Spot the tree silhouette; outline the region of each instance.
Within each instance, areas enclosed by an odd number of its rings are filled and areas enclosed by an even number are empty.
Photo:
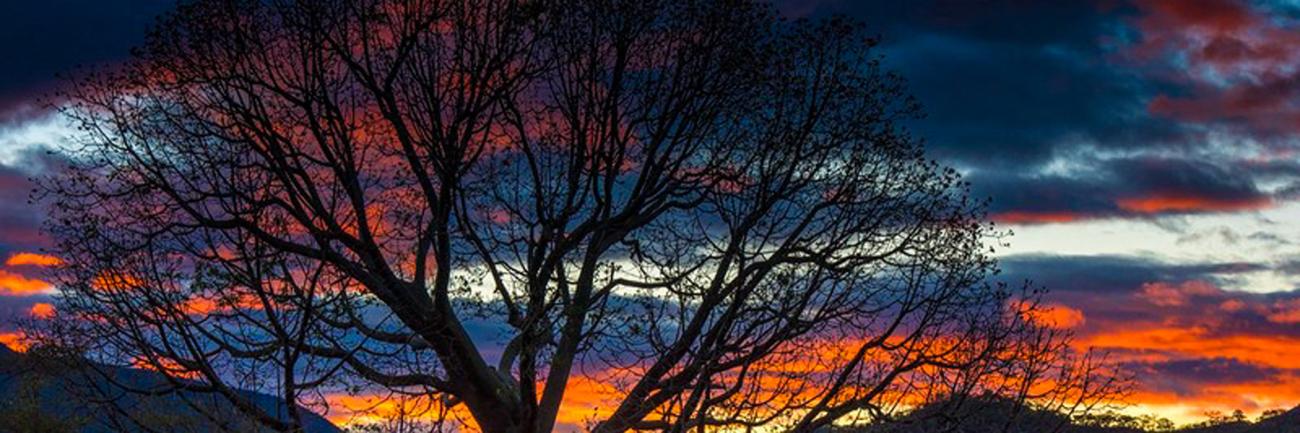
[[[426,397],[442,412],[487,432],[551,432],[575,378],[605,385],[609,404],[592,414],[587,428],[602,432],[772,426],[806,432],[841,421],[884,419],[897,408],[992,393],[1069,411],[1092,407],[1117,391],[1098,359],[1069,350],[1068,334],[1041,321],[1037,294],[987,283],[996,266],[990,247],[1001,240],[955,171],[932,162],[900,123],[920,113],[898,77],[886,71],[858,24],[841,19],[787,22],[764,4],[743,0],[452,0],[203,0],[186,3],[161,20],[133,61],[76,80],[64,110],[85,132],[71,148],[66,172],[43,183],[60,255],[61,323],[48,335],[105,365],[131,364],[167,373],[169,389],[216,393],[272,430],[301,430],[300,407],[323,408],[331,392],[375,390]],[[265,390],[296,404],[275,411],[242,402],[238,389]]]

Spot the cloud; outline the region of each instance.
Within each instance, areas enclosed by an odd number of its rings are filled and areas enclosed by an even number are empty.
[[[1126,54],[1130,61],[1156,70],[1160,79],[1173,88],[1156,96],[1148,103],[1148,110],[1154,115],[1188,123],[1228,125],[1247,136],[1267,137],[1298,132],[1295,121],[1300,120],[1300,53],[1293,48],[1300,43],[1300,20],[1267,2],[1241,2],[1221,0],[1190,2],[1175,2],[1140,0],[1135,3],[1141,14],[1132,22],[1142,39],[1127,49]]]
[[[0,269],[0,295],[5,296],[26,296],[36,294],[48,294],[53,290],[53,286],[49,283],[38,279],[28,277]]]
[[[29,167],[40,164],[40,156],[25,152],[12,166],[0,164],[0,253],[5,255],[23,251],[29,251],[48,246],[48,239],[39,231],[44,218],[44,213],[40,208],[29,203],[29,194],[35,186],[30,178],[38,174],[19,167],[25,166]]]
[[[1244,167],[1183,158],[1142,156],[1144,157],[1100,159],[1076,161],[1080,166],[1071,173],[1032,173],[997,171],[979,171],[970,176],[976,194],[992,197],[991,218],[1000,222],[1017,224],[1056,223],[1103,218],[1144,218],[1156,216],[1249,211],[1272,207],[1276,200],[1272,194],[1259,188]]]
[[[1273,306],[1272,311],[1268,313],[1267,317],[1269,321],[1282,325],[1295,325],[1300,324],[1300,299],[1286,299],[1278,300]]]
[[[1142,285],[1138,296],[1158,306],[1166,307],[1186,305],[1190,297],[1218,295],[1222,291],[1206,281],[1193,280],[1175,284],[1160,282],[1147,283]],[[1239,300],[1230,300],[1229,302],[1235,302],[1233,307],[1226,310],[1238,311],[1242,308]]]
[[[1140,370],[1145,374],[1153,374],[1174,380],[1180,383],[1189,383],[1203,386],[1213,384],[1228,384],[1244,382],[1257,382],[1269,380],[1287,372],[1282,369],[1226,357],[1183,359],[1147,363],[1132,366],[1132,368]],[[1183,393],[1194,393],[1194,390],[1184,390]]]
[[[55,308],[52,304],[44,302],[38,302],[31,306],[28,314],[32,317],[42,319],[47,319],[52,318],[55,314]]]
[[[976,3],[933,0],[904,3],[826,1],[780,3],[787,13],[814,17],[840,12],[861,18],[884,38],[885,65],[905,75],[930,116],[914,125],[935,157],[965,169],[978,194],[993,198],[993,219],[1008,224],[1072,223],[1102,218],[1148,218],[1176,215],[1257,211],[1300,196],[1300,170],[1293,161],[1294,143],[1279,142],[1277,133],[1300,124],[1300,58],[1297,20],[1276,10],[1279,6],[1230,1],[1174,2],[1148,0],[1101,2],[1021,2],[996,0]],[[1059,162],[1081,163],[1091,164],[1069,175],[1046,170]],[[1266,140],[1254,155],[1242,152],[1250,140]]]
[[[786,13],[817,18],[838,12],[864,20],[869,31],[880,33],[885,66],[901,72],[929,115],[914,126],[919,135],[926,138],[930,153],[949,163],[978,168],[1022,169],[1049,161],[1062,145],[1062,138],[1085,134],[1109,147],[1127,148],[1136,143],[1154,143],[1150,138],[1168,134],[1164,122],[1153,118],[1144,110],[1150,91],[1139,75],[1128,69],[1111,67],[1106,58],[1114,46],[1106,38],[1132,8],[1098,6],[1092,2],[1027,2],[1011,0],[980,1],[922,0],[906,2],[804,1],[789,0],[777,3]]]
[[[56,3],[40,2],[16,2],[6,5],[5,13],[0,16],[0,40],[7,41],[0,45],[0,59],[22,59],[22,67],[0,68],[0,122],[45,115],[42,108],[33,100],[55,89],[55,75],[69,72],[77,66],[119,61],[128,58],[130,47],[143,42],[147,27],[156,15],[174,6],[174,2],[166,0],[143,0],[132,2],[129,8],[117,3],[91,0],[71,0]],[[72,29],[94,29],[94,31],[76,31]]]
[[[30,266],[45,267],[56,266],[62,264],[62,260],[57,257],[45,254],[25,252],[13,253],[5,262],[5,266]]]
[[[1076,328],[1082,325],[1086,322],[1085,316],[1083,312],[1077,309],[1057,303],[1050,303],[1041,306],[1039,310],[1034,310],[1032,320],[1045,326],[1058,329],[1065,329]]]
[[[1300,328],[1287,321],[1300,318],[1300,290],[1266,293],[1254,293],[1224,289],[1218,282],[1249,272],[1279,272],[1286,264],[1248,263],[1173,263],[1128,256],[1010,256],[1003,260],[1006,280],[1029,277],[1049,289],[1048,302],[1077,311],[1084,319],[1070,329],[1078,335],[1078,347],[1102,349],[1136,375],[1137,383],[1132,401],[1140,404],[1139,411],[1153,411],[1185,421],[1197,420],[1204,410],[1215,409],[1227,411],[1238,408],[1254,413],[1271,408],[1293,406],[1300,398]]]
[[[9,331],[7,332],[0,332],[0,345],[3,345],[16,352],[25,352],[28,348],[28,344],[26,341],[26,334],[20,331]]]

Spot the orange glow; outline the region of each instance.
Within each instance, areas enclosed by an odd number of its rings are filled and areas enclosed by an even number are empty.
[[[170,358],[158,357],[151,359],[143,357],[137,357],[132,360],[131,365],[136,368],[153,371],[158,371],[164,373],[169,376],[186,379],[197,379],[199,375],[198,371],[193,371],[186,368],[176,361]]]
[[[478,431],[477,426],[463,404],[444,409],[442,398],[435,396],[414,396],[363,394],[358,395],[344,394],[329,394],[324,397],[331,411],[325,416],[330,422],[340,426],[360,426],[370,424],[382,426],[386,423],[400,420],[405,422],[442,423],[466,427],[464,431]]]
[[[2,270],[0,270],[0,295],[23,296],[48,293],[53,290],[53,286],[47,282]]]
[[[404,397],[375,394],[333,394],[325,396],[330,409],[327,419],[339,426],[355,426],[389,421],[401,418],[411,421],[435,422],[442,420],[453,425],[458,424],[466,427],[467,431],[476,431],[476,426],[465,405],[458,405],[444,411],[441,398]],[[556,417],[557,431],[580,429],[589,422],[609,415],[617,407],[619,392],[615,386],[598,378],[576,375],[569,379],[564,399]]]
[[[1037,212],[1012,211],[992,214],[990,217],[993,221],[1008,224],[1038,224],[1061,223],[1073,222],[1081,219],[1082,215],[1076,213],[1064,212]]]
[[[1251,417],[1255,417],[1265,410],[1278,408],[1285,409],[1293,408],[1300,399],[1300,377],[1292,376],[1283,376],[1267,380],[1225,384],[1203,384],[1193,394],[1176,390],[1137,388],[1127,400],[1134,405],[1125,411],[1135,414],[1153,413],[1168,418],[1177,423],[1186,424],[1204,420],[1206,411],[1216,410],[1226,413],[1239,409]]]
[[[0,332],[0,343],[6,346],[10,349],[17,352],[24,352],[30,347],[26,340],[26,335],[21,331],[15,331],[13,332]]]
[[[25,252],[21,252],[12,255],[6,260],[5,265],[10,266],[22,266],[26,265],[44,267],[57,266],[62,264],[62,260],[57,257],[42,254]]]
[[[180,306],[181,311],[188,315],[205,315],[218,309],[217,303],[211,300],[203,298],[193,298],[187,300],[183,303]]]
[[[616,387],[607,381],[602,381],[597,378],[579,375],[574,375],[568,382],[564,399],[556,418],[558,424],[580,427],[594,419],[600,419],[611,414],[619,402],[620,394]]]
[[[52,318],[55,314],[55,309],[53,305],[48,303],[36,303],[31,306],[29,310],[29,315],[36,318],[45,319]]]
[[[1142,364],[1184,360],[1209,359],[1228,359],[1278,369],[1300,369],[1300,338],[1262,335],[1215,335],[1203,327],[1184,328],[1172,326],[1147,329],[1119,329],[1102,332],[1081,340],[1080,346],[1112,350],[1118,361]],[[1227,413],[1239,408],[1252,417],[1267,409],[1294,407],[1300,400],[1300,377],[1293,374],[1272,374],[1261,379],[1215,381],[1218,377],[1207,376],[1205,383],[1193,383],[1190,388],[1168,385],[1159,380],[1144,381],[1141,377],[1128,401],[1134,405],[1126,411],[1134,414],[1153,413],[1183,424],[1204,420],[1204,412],[1215,410]]]
[[[1081,339],[1081,345],[1109,349],[1125,349],[1133,354],[1125,356],[1131,360],[1150,361],[1170,359],[1175,355],[1192,358],[1210,358],[1219,357],[1254,363],[1265,366],[1286,369],[1300,369],[1300,337],[1268,335],[1215,335],[1204,327],[1156,327],[1149,329],[1120,329],[1101,332]]]
[[[102,272],[91,281],[90,285],[92,289],[105,292],[114,291],[126,291],[133,290],[143,285],[142,281],[134,276],[118,272]]]
[[[1238,211],[1264,208],[1271,205],[1272,201],[1266,197],[1262,198],[1234,199],[1219,199],[1202,197],[1182,196],[1152,196],[1120,199],[1115,202],[1121,209],[1135,213],[1150,214],[1165,212],[1228,211]]]
[[[1060,304],[1051,304],[1049,305],[1044,305],[1038,309],[1030,312],[1030,319],[1043,326],[1059,329],[1066,329],[1075,328],[1085,323],[1085,317],[1083,311]]]

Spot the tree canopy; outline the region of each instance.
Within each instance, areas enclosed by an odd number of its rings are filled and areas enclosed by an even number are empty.
[[[60,256],[60,323],[48,334],[104,365],[135,365],[167,373],[169,389],[219,394],[272,430],[300,430],[299,405],[280,413],[240,402],[239,388],[270,392],[308,408],[323,408],[335,392],[382,392],[425,399],[445,421],[488,432],[553,431],[577,382],[602,384],[601,408],[582,414],[585,428],[601,432],[767,427],[806,432],[840,422],[882,420],[898,408],[992,393],[1066,411],[1085,410],[1115,394],[1117,382],[1094,357],[1070,349],[1068,332],[1052,325],[1035,292],[990,283],[1002,234],[991,225],[957,172],[929,159],[903,123],[921,114],[900,78],[887,70],[861,26],[845,19],[786,21],[767,4],[746,0],[195,0],[163,18],[133,61],[78,78],[63,109],[82,129],[63,173],[43,182]]]

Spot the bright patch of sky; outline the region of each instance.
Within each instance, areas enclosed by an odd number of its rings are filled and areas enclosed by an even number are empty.
[[[49,114],[40,118],[7,124],[0,124],[0,165],[18,168],[27,171],[35,172],[39,168],[31,166],[24,166],[28,162],[26,157],[34,151],[59,148],[73,133],[75,129],[66,118],[57,114]]]

